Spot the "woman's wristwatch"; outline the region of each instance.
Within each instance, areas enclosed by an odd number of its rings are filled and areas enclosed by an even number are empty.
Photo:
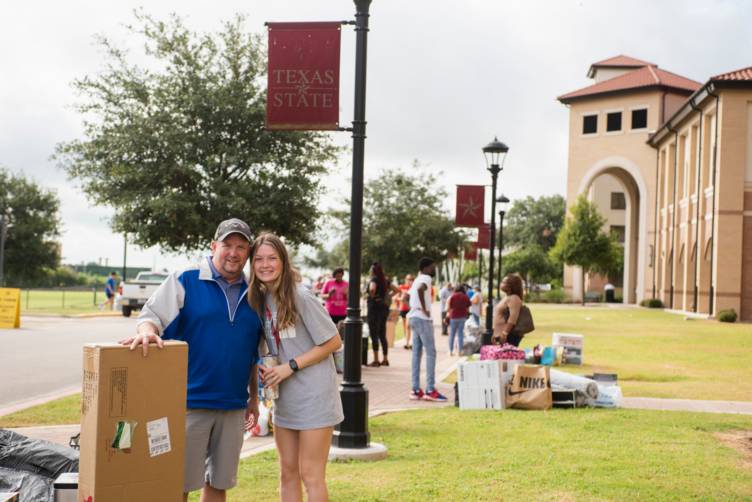
[[[295,359],[293,358],[289,360],[289,363],[288,363],[293,372],[294,373],[298,372],[300,368],[299,367]]]

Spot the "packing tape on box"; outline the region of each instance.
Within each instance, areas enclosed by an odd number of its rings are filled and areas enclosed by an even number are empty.
[[[133,433],[138,423],[134,421],[119,421],[116,425],[116,430],[111,447],[117,449],[125,450],[131,448],[132,444]]]

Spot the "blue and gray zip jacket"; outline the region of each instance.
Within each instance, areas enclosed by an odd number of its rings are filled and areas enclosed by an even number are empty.
[[[198,265],[169,275],[149,299],[139,315],[138,324],[148,321],[156,324],[163,339],[186,341],[189,347],[187,385],[187,409],[243,409],[247,407],[248,393],[247,388],[251,369],[258,360],[259,343],[263,341],[263,328],[257,313],[251,308],[246,299],[247,283],[243,278],[243,290],[235,305],[231,306],[224,291],[214,278],[208,259],[202,259]]]

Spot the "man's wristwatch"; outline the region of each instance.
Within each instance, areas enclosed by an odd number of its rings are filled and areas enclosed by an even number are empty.
[[[298,372],[300,368],[299,367],[295,359],[293,358],[294,359],[290,359],[288,364],[293,371],[293,373],[294,373]]]

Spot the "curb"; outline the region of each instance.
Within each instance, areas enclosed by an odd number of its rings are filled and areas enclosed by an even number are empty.
[[[97,312],[73,314],[49,313],[26,313],[22,312],[22,318],[65,318],[80,319],[106,317],[121,317],[123,313],[117,312]]]
[[[30,399],[22,401],[18,401],[10,404],[4,407],[0,408],[0,417],[7,415],[26,409],[53,401],[65,397],[81,392],[81,386],[74,386],[59,390],[52,393],[40,396]]]

